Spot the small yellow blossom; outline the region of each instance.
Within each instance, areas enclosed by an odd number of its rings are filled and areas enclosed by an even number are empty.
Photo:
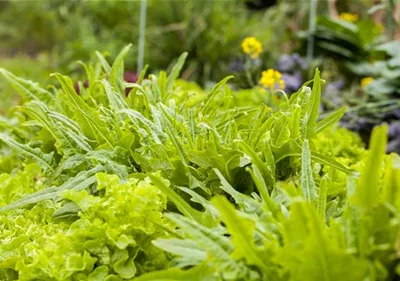
[[[358,21],[359,17],[359,15],[358,14],[346,13],[341,13],[339,17],[340,17],[340,19],[350,22],[354,23]]]
[[[261,43],[254,37],[246,37],[242,42],[241,46],[244,53],[248,54],[253,59],[258,58],[261,53],[262,53],[263,49]]]
[[[361,82],[361,86],[364,87],[365,87],[371,83],[374,79],[371,77],[366,77],[362,79]]]
[[[285,87],[285,82],[282,78],[282,76],[280,72],[276,70],[272,69],[268,69],[268,70],[262,72],[262,74],[261,78],[259,82],[262,86],[271,90],[273,90],[277,88],[280,89],[284,89]]]

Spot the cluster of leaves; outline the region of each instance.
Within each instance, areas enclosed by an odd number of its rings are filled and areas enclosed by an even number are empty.
[[[0,275],[5,280],[278,280],[391,280],[397,273],[398,216],[400,205],[397,199],[400,177],[398,156],[385,156],[386,127],[377,128],[369,153],[361,147],[361,141],[346,130],[335,131],[331,128],[344,114],[345,108],[340,109],[321,119],[318,115],[322,87],[318,69],[313,80],[308,82],[289,98],[284,95],[278,107],[270,108],[259,99],[245,99],[244,95],[263,95],[257,91],[234,92],[226,84],[231,77],[224,78],[207,93],[192,84],[177,80],[187,55],[183,54],[169,73],[150,74],[146,80],[146,69],[141,73],[137,83],[123,83],[124,57],[130,49],[128,45],[120,53],[112,65],[97,51],[98,64],[83,65],[87,74],[89,87],[85,88],[80,83],[80,96],[76,93],[71,80],[66,75],[54,74],[61,86],[50,92],[1,68],[0,72],[20,93],[25,102],[1,122],[1,163],[15,163],[14,170],[5,164],[0,166],[6,173],[1,174],[0,199],[1,240]]]

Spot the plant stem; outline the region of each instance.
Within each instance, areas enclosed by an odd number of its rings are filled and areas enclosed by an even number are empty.
[[[139,33],[138,57],[138,59],[137,73],[139,73],[142,71],[144,62],[144,58],[145,38],[146,23],[147,7],[147,0],[141,0],[140,14]]]
[[[314,36],[316,21],[317,0],[311,0],[310,2],[309,21],[309,30],[307,48],[307,60],[310,64],[313,58],[314,48]]]

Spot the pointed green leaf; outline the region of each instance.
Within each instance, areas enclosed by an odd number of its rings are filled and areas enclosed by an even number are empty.
[[[184,52],[178,59],[176,63],[173,67],[170,74],[168,75],[167,82],[167,90],[168,92],[171,91],[176,79],[178,78],[180,73],[182,69],[188,54],[187,52]]]
[[[337,110],[333,112],[323,119],[316,124],[315,132],[318,133],[322,131],[326,128],[334,124],[340,120],[345,112],[347,108],[345,107],[342,108]]]

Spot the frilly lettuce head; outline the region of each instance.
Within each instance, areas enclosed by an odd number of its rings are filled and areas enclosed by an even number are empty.
[[[167,224],[162,212],[166,207],[166,197],[154,186],[149,181],[132,178],[124,182],[114,175],[99,173],[97,177],[97,191],[92,195],[85,190],[79,191],[69,190],[62,194],[64,200],[63,204],[52,201],[42,201],[30,209],[17,209],[1,215],[0,240],[0,280],[90,280],[107,281],[129,279],[140,273],[164,268],[167,262],[164,252],[152,245],[151,241],[164,233],[163,226]],[[33,172],[39,172],[38,167],[27,166],[24,171],[12,176],[7,174],[1,174],[2,204],[7,203],[11,197],[16,198],[15,192],[26,193],[35,190],[35,185],[30,187]],[[5,189],[9,189],[9,193],[4,193]],[[12,190],[9,183],[14,183]]]

